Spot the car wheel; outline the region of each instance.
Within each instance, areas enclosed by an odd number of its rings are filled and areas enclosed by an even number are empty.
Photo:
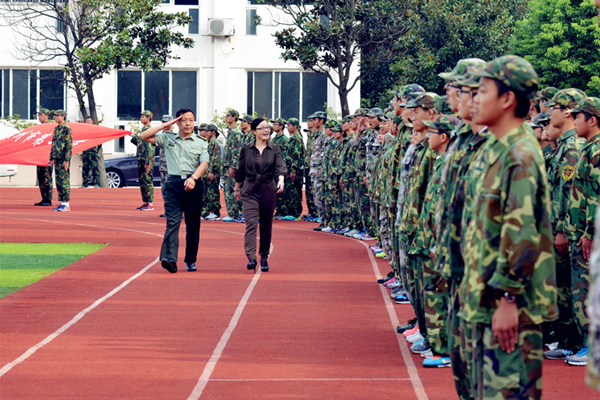
[[[112,170],[106,170],[106,174],[108,182],[108,186],[111,188],[116,188],[123,187],[124,185],[124,180],[123,175],[118,171],[110,169]]]

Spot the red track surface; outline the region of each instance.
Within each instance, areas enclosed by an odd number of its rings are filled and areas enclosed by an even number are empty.
[[[450,369],[428,370],[421,367],[422,357],[409,354],[404,339],[395,333],[396,319],[403,323],[412,316],[410,306],[388,303],[387,290],[374,283],[377,274],[390,270],[385,261],[372,258],[366,245],[356,240],[312,231],[314,223],[275,221],[270,273],[253,275],[245,269],[242,224],[203,221],[197,273],[169,274],[156,263],[165,223],[158,216],[163,205],[157,189],[154,213],[134,210],[141,203],[138,189],[72,189],[71,213],[54,213],[51,209],[31,206],[39,197],[38,189],[2,188],[0,193],[0,242],[86,242],[109,243],[105,248],[0,301],[0,369],[0,399],[170,399],[203,398],[230,399],[456,399]],[[584,368],[570,367],[559,360],[544,363],[544,399],[592,399],[600,396],[584,386]],[[9,369],[9,365],[55,332],[60,333]],[[97,302],[129,279],[129,283],[102,301]]]

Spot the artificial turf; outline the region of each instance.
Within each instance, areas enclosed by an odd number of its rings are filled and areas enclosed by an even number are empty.
[[[4,297],[34,283],[56,271],[75,262],[88,255],[106,246],[106,244],[86,243],[0,243],[0,298]]]

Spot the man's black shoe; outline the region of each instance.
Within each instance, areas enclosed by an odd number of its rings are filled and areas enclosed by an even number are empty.
[[[195,264],[196,263],[191,263],[193,264],[185,264],[187,265],[186,270],[188,272],[195,272],[197,270]]]
[[[160,218],[166,218],[166,215],[164,214],[159,215]]]
[[[415,327],[417,321],[416,318],[415,318],[408,321],[407,324],[402,325],[398,326],[396,330],[399,334],[404,332],[407,330],[414,328],[414,325]]]
[[[377,280],[377,283],[382,284],[386,282],[394,277],[394,273],[395,272],[391,271],[387,274],[388,275]]]
[[[177,266],[175,261],[171,261],[166,259],[163,259],[161,262],[161,266],[165,269],[171,273],[176,273],[177,271]]]
[[[317,227],[312,229],[315,231],[322,231],[322,228],[323,230],[325,226],[323,225],[325,224],[321,224]]]
[[[43,200],[37,203],[34,203],[34,206],[52,206],[52,202],[51,201]]]
[[[262,272],[268,272],[269,270],[269,266],[267,260],[268,259],[261,259],[260,264],[260,268]]]

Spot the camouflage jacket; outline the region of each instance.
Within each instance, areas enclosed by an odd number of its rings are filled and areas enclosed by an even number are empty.
[[[550,202],[543,157],[536,141],[523,124],[509,132],[499,140],[491,134],[482,151],[474,162],[477,166],[473,179],[474,195],[468,205],[471,216],[465,232],[466,239],[463,254],[465,265],[465,274],[458,290],[461,307],[459,315],[468,322],[489,324],[504,292],[517,296],[519,325],[535,325],[556,319],[558,315],[552,230],[550,220]]]
[[[321,179],[324,183],[324,187],[329,190],[336,189],[331,186],[336,186],[339,181],[339,177],[336,172],[340,171],[334,167],[339,164],[340,150],[342,146],[341,142],[331,137],[330,140],[326,143],[321,171]]]
[[[399,190],[401,182],[401,162],[403,159],[407,149],[410,144],[410,140],[406,143],[405,140],[407,131],[410,139],[410,130],[402,121],[398,128],[398,132],[394,142],[394,148],[389,159],[389,165],[387,170],[386,183],[386,190],[382,195],[382,200],[384,205],[394,211],[396,206],[396,202],[399,194]],[[392,226],[395,221],[389,221]]]
[[[288,146],[288,155],[290,158],[290,163],[288,167],[288,172],[294,172],[298,174],[303,172],[304,166],[305,151],[301,133],[297,131],[297,133],[289,137]]]
[[[155,147],[153,144],[143,141],[139,135],[135,135],[137,136],[132,137],[131,142],[137,146],[136,157],[138,162],[142,162],[145,164],[149,164],[153,165],[155,158]],[[142,132],[150,128],[150,124],[142,128]]]
[[[553,228],[557,232],[564,232],[564,221],[567,211],[567,204],[571,189],[572,182],[580,155],[580,149],[583,142],[575,134],[575,130],[570,130],[562,135],[557,142],[557,146],[553,154],[548,172],[551,200],[551,219]]]
[[[255,137],[251,130],[245,133],[241,130],[239,140],[239,146],[233,149],[232,153],[231,164],[231,168],[237,169],[239,164],[239,159],[242,147],[246,144],[253,143],[255,139]]]
[[[242,145],[242,133],[240,129],[236,126],[233,128],[229,128],[224,149],[222,160],[223,169],[224,169],[223,173],[228,175],[227,171],[233,164],[234,153],[239,153]]]
[[[323,160],[323,154],[325,149],[325,145],[327,140],[327,136],[324,129],[315,132],[315,135],[312,144],[312,152],[310,156],[310,174],[314,175],[318,174],[322,164]]]
[[[552,145],[546,145],[542,150],[543,155],[544,157],[546,170],[549,171],[551,161],[554,150],[551,146]]]
[[[52,142],[50,153],[50,160],[70,161],[71,159],[73,145],[72,132],[71,128],[64,123],[62,126],[56,126],[53,133]]]
[[[354,161],[353,165],[355,172],[357,180],[362,181],[367,173],[367,155],[366,148],[367,144],[371,139],[375,137],[375,132],[370,128],[368,128],[363,131],[358,139],[351,140],[351,145],[354,146]]]
[[[210,159],[208,168],[207,173],[213,173],[217,178],[221,176],[222,167],[221,164],[221,149],[218,142],[216,138],[212,138],[208,144],[208,151]],[[207,177],[207,174],[203,175]]]
[[[594,239],[593,238],[595,227],[595,214],[600,202],[600,135],[596,135],[590,142],[585,143],[581,151],[581,155],[572,184],[571,191],[567,206],[567,212],[564,225],[565,231],[571,240],[576,242],[582,236],[590,240]]]
[[[383,144],[379,146],[379,151],[374,157],[371,173],[371,178],[369,181],[369,195],[371,196],[371,200],[382,206],[383,204],[383,197],[387,190],[387,177],[389,165],[389,159],[394,148],[395,142],[395,137],[391,135],[386,134]]]
[[[463,236],[462,218],[465,205],[472,201],[466,197],[466,187],[469,183],[469,170],[472,162],[482,150],[488,137],[487,128],[475,134],[469,125],[463,125],[456,133],[456,139],[448,149],[444,160],[440,189],[441,193],[436,212],[437,233],[436,262],[435,270],[447,280],[451,279],[459,282],[462,278],[464,267],[464,262],[460,249]]]
[[[290,157],[288,153],[289,153],[288,150],[289,140],[286,135],[282,132],[278,134],[271,138],[272,142],[277,144],[278,145],[279,145],[281,151],[281,155],[284,161],[289,172]]]
[[[378,130],[370,129],[368,134],[365,138],[365,160],[366,176],[369,182],[372,175],[374,161],[381,148],[381,146],[377,140]]]
[[[352,185],[355,181],[355,173],[353,165],[354,163],[354,148],[351,144],[352,139],[353,141],[353,136],[349,135],[342,141],[342,147],[340,150],[339,164],[339,168],[341,171],[341,177],[344,185]]]
[[[310,163],[313,146],[313,141],[314,143],[315,136],[318,131],[314,130],[316,131],[309,132],[307,135],[307,139],[305,151],[304,168],[306,169],[310,169]]]

